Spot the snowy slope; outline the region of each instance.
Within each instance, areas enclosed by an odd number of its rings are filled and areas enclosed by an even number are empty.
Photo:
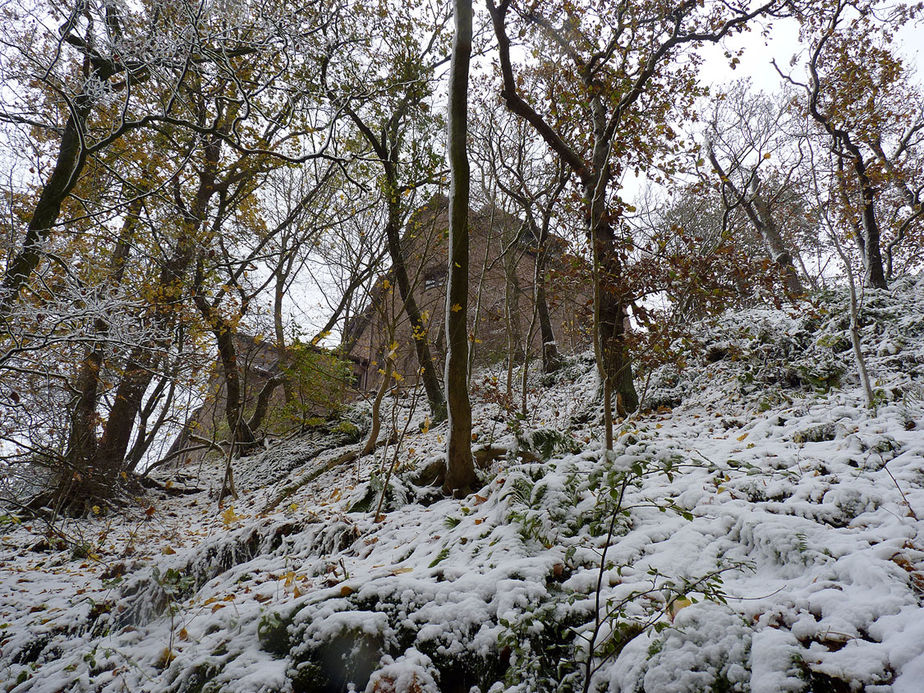
[[[845,297],[836,294],[797,309],[738,311],[694,330],[684,371],[661,370],[652,376],[646,399],[656,410],[623,423],[612,458],[603,456],[593,368],[588,356],[575,358],[558,377],[532,382],[527,418],[503,409],[503,384],[483,373],[476,392],[476,446],[495,450],[481,491],[461,500],[446,499],[412,482],[443,447],[444,427],[418,432],[426,412],[409,396],[394,403],[399,430],[412,412],[411,433],[367,458],[331,465],[357,445],[339,437],[334,448],[296,439],[235,464],[240,498],[219,512],[214,501],[221,464],[187,469],[177,483],[205,489],[199,493],[142,498],[128,520],[106,514],[60,526],[70,544],[42,543],[39,523],[16,525],[5,515],[0,581],[0,685],[14,691],[466,691],[583,690],[588,669],[593,691],[924,691],[924,525],[916,518],[924,516],[924,279],[909,279],[865,298],[863,340],[878,399],[875,411],[866,410],[848,343]],[[395,462],[381,522],[373,517],[383,470]]]

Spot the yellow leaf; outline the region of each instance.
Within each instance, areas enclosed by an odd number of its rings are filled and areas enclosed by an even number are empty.
[[[460,304],[457,303],[452,305],[451,310],[453,312],[457,312],[462,310],[462,308]]]
[[[288,588],[294,584],[295,576],[295,571],[288,571],[284,577],[284,586]]]
[[[746,432],[740,436],[737,437],[738,442],[739,441],[743,441],[746,437],[747,439],[748,433]]]
[[[289,506],[289,510],[293,512],[295,512],[298,508],[298,507],[297,503],[291,503]]]
[[[693,603],[690,600],[684,597],[675,600],[670,603],[668,608],[671,621],[673,621],[677,613],[681,610],[691,605]]]
[[[396,575],[401,574],[412,572],[413,568],[411,567],[400,567],[402,568],[393,569],[391,572],[392,575]]]
[[[293,592],[293,596],[298,599],[303,594],[297,585],[296,585]]]
[[[223,523],[227,526],[240,519],[240,517],[234,511],[233,506],[229,506],[225,511],[221,513],[221,518]]]
[[[165,546],[162,550],[161,553],[165,555],[172,555],[176,554],[176,552],[173,548],[169,546]]]
[[[91,509],[93,513],[98,515],[101,511],[100,506],[96,505],[93,505]]]
[[[184,628],[178,632],[178,637],[180,640],[184,640],[184,641],[188,639],[188,634],[187,630]]]

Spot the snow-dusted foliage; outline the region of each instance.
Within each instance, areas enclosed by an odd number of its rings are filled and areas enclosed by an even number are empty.
[[[602,455],[594,370],[588,357],[575,357],[561,375],[532,384],[526,417],[503,408],[502,384],[487,372],[476,387],[475,447],[483,466],[484,488],[462,500],[445,498],[418,484],[443,448],[445,431],[416,414],[407,436],[357,460],[346,455],[356,444],[289,441],[237,463],[236,478],[245,495],[219,511],[214,501],[223,463],[182,471],[201,492],[150,496],[131,519],[101,516],[58,525],[70,543],[40,540],[38,524],[25,527],[4,514],[0,588],[0,683],[14,691],[366,691],[370,693],[583,691],[588,673],[594,691],[886,691],[914,693],[924,682],[924,498],[924,279],[906,279],[864,298],[862,340],[878,399],[875,411],[866,409],[848,339],[845,297],[834,294],[786,311],[753,308],[695,327],[683,371],[664,368],[651,376],[647,412],[622,423],[613,456]],[[397,399],[399,428],[409,407],[409,399]],[[372,517],[384,488],[383,518]],[[383,480],[389,466],[396,467],[386,490]]]

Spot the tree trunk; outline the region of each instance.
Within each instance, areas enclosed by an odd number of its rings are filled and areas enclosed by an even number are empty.
[[[447,447],[447,471],[443,489],[462,493],[473,487],[476,481],[471,445],[472,419],[467,383],[469,233],[468,222],[470,175],[467,151],[467,119],[469,68],[472,43],[472,0],[455,0],[455,26],[450,73],[448,119],[448,144],[451,179],[449,199],[449,248],[446,316],[447,354],[445,372],[446,389],[448,397],[449,431]]]
[[[610,396],[615,395],[617,399],[617,412],[621,415],[637,410],[639,402],[634,386],[631,359],[625,341],[626,302],[624,297],[622,264],[619,257],[613,230],[606,215],[606,191],[610,176],[608,161],[610,144],[602,135],[603,118],[598,117],[595,123],[594,159],[596,175],[589,177],[583,184],[589,236],[595,250],[596,284],[594,288],[597,305],[596,327],[600,344],[598,357],[603,359],[602,365],[605,413],[611,405]],[[596,97],[593,101],[595,115],[603,109]],[[611,431],[607,430],[607,440],[611,438]]]
[[[545,287],[546,277],[549,214],[552,210],[548,210],[537,238],[537,248],[535,257],[534,278],[534,298],[540,330],[542,345],[542,360],[543,372],[547,374],[557,371],[561,366],[561,359],[557,347],[550,317]]]
[[[366,443],[359,456],[365,456],[374,451],[377,443],[381,427],[381,404],[388,390],[393,373],[393,359],[391,350],[388,346],[389,352],[386,356],[384,375],[381,383],[373,402],[371,412],[371,423],[369,435]]]
[[[515,364],[525,359],[525,350],[522,349],[521,340],[519,299],[519,287],[516,274],[516,265],[518,260],[516,243],[513,242],[504,257],[504,312],[507,354],[506,396],[512,401],[513,373]]]
[[[253,434],[244,418],[243,410],[244,406],[244,390],[241,380],[241,374],[234,342],[235,332],[227,322],[217,317],[211,323],[213,327],[213,334],[217,341],[217,346],[225,387],[225,417],[228,425],[232,443],[240,452],[245,452],[255,439]]]
[[[400,241],[400,217],[397,199],[390,199],[388,206],[388,222],[386,226],[386,233],[389,252],[392,261],[395,278],[411,327],[415,349],[423,383],[434,423],[442,422],[447,416],[446,402],[430,350],[427,329],[414,296],[408,274],[403,250]],[[392,198],[398,193],[390,192]]]
[[[625,321],[627,313],[627,305],[622,295],[620,285],[622,281],[622,267],[612,242],[600,242],[601,249],[600,296],[600,325],[604,368],[613,393],[617,398],[617,412],[621,417],[638,409],[639,400],[634,386],[633,371],[626,343]]]
[[[104,352],[101,343],[95,343],[89,348],[77,378],[77,400],[71,418],[67,458],[70,469],[86,475],[96,456],[98,442],[96,432],[100,374],[104,359]],[[111,260],[108,278],[103,282],[102,290],[109,290],[118,287],[123,279],[130,248],[142,202],[142,197],[136,197],[129,206]],[[94,333],[103,340],[109,332],[109,323],[102,318],[94,320]]]
[[[770,207],[766,198],[759,190],[756,171],[751,182],[751,192],[757,221],[757,229],[772,261],[782,272],[787,290],[790,294],[799,295],[804,294],[804,289],[794,265],[792,255],[785,246],[777,225],[771,213]]]
[[[64,127],[54,168],[43,188],[29,224],[22,248],[8,266],[0,288],[0,319],[7,317],[21,290],[38,265],[43,247],[60,213],[61,206],[75,185],[85,164],[85,152],[83,144],[83,135],[87,119],[92,109],[93,101],[89,95],[84,93],[77,96],[74,109],[69,116]],[[110,71],[97,72],[97,77],[103,82],[111,76]]]
[[[875,209],[875,190],[866,170],[866,166],[861,154],[858,149],[853,158],[854,170],[860,184],[862,200],[861,216],[864,239],[864,263],[869,284],[874,288],[883,289],[887,288],[881,253],[881,236]]]
[[[221,140],[216,137],[205,146],[205,165],[200,177],[192,210],[183,210],[184,217],[173,253],[162,269],[157,283],[160,299],[153,308],[150,320],[153,330],[166,333],[176,318],[174,304],[179,301],[187,271],[194,258],[197,237],[207,213],[209,202],[216,191],[215,176],[221,150]],[[115,480],[125,458],[135,419],[143,401],[144,395],[153,377],[157,350],[167,348],[171,339],[164,333],[161,337],[155,336],[149,343],[134,348],[127,361],[126,369],[117,389],[112,407],[98,447],[97,465]]]
[[[725,191],[729,191],[733,197],[735,202],[741,205],[760,239],[771,260],[783,274],[785,286],[790,294],[800,295],[805,292],[793,263],[793,256],[786,248],[770,209],[769,204],[759,189],[759,183],[757,172],[753,171],[750,184],[749,197],[733,183],[716,156],[711,140],[707,145],[707,155],[714,170],[722,183],[723,200]]]
[[[291,268],[291,262],[287,259],[281,261],[274,274],[274,298],[273,311],[275,344],[279,357],[281,366],[288,363],[283,320],[283,301],[285,294],[285,281]],[[295,394],[290,378],[284,375],[282,379],[285,402],[289,405],[294,402]],[[291,252],[284,248],[282,252]],[[284,267],[288,263],[288,270]],[[293,253],[288,257],[294,257]]]
[[[875,210],[876,190],[869,177],[863,153],[848,132],[833,125],[830,117],[819,109],[820,82],[817,71],[816,63],[823,41],[817,47],[809,63],[812,82],[809,94],[809,112],[813,119],[822,126],[831,138],[838,161],[843,198],[847,198],[845,177],[843,173],[843,158],[849,159],[855,174],[861,198],[860,207],[861,231],[858,235],[864,262],[867,282],[873,287],[883,289],[887,288],[880,247],[881,243],[880,232]],[[850,212],[849,200],[845,199],[845,212]]]

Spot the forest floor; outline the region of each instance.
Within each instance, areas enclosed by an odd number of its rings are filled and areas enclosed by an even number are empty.
[[[845,295],[829,294],[793,310],[753,309],[727,314],[693,329],[682,370],[665,366],[651,376],[646,393],[648,411],[619,424],[615,454],[604,455],[594,366],[589,356],[576,356],[556,375],[531,377],[525,417],[505,405],[504,374],[484,372],[475,377],[475,444],[487,460],[480,491],[456,500],[416,482],[444,448],[445,425],[428,427],[424,402],[410,394],[385,402],[385,421],[406,434],[367,457],[331,464],[361,446],[369,407],[355,406],[331,432],[272,444],[265,452],[234,461],[239,498],[216,507],[223,462],[219,460],[154,473],[170,492],[152,491],[133,507],[55,523],[65,542],[45,538],[46,525],[0,511],[0,689],[19,691],[357,691],[403,693],[447,691],[752,691],[854,691],[918,693],[924,689],[924,487],[924,278],[911,278],[864,297],[862,343],[876,391],[876,408],[867,409],[850,346]],[[384,488],[382,517],[374,514]]]

